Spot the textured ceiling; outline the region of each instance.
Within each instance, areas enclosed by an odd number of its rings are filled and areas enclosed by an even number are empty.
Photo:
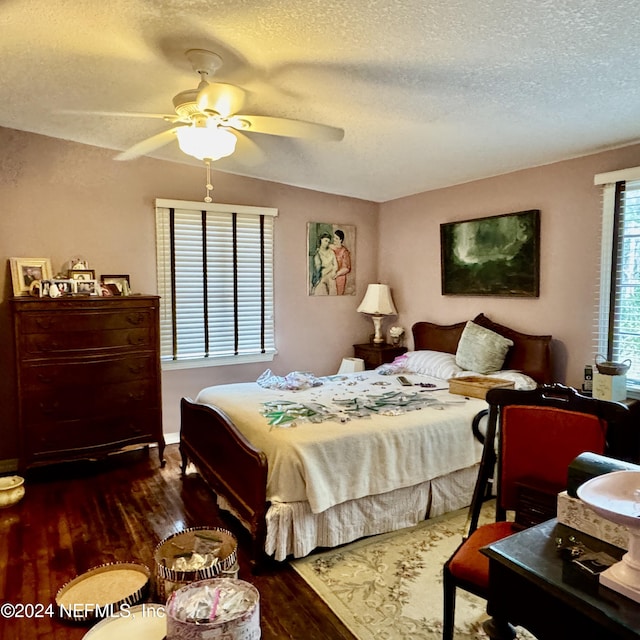
[[[184,54],[187,49],[202,48],[217,52],[225,61],[213,80],[241,86],[249,92],[245,113],[287,117],[342,127],[346,131],[342,142],[324,142],[251,134],[251,139],[264,154],[261,160],[240,145],[236,154],[213,165],[220,170],[338,194],[380,201],[632,143],[640,140],[640,16],[636,2],[577,0],[201,0],[4,0],[0,5],[0,125],[120,151],[171,126],[157,119],[62,114],[64,109],[173,113],[172,96],[197,86],[198,80]],[[154,157],[197,164],[172,143],[153,153]]]

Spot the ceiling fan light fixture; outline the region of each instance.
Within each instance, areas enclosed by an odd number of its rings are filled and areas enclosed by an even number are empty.
[[[235,150],[237,139],[235,135],[226,129],[217,126],[198,126],[193,125],[178,128],[176,132],[180,149],[185,153],[201,160],[209,160],[214,161],[233,154]]]

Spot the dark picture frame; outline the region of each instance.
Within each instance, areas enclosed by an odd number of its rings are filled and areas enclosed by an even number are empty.
[[[540,210],[528,210],[498,215],[440,224],[441,246],[441,283],[443,295],[523,297],[539,297],[540,241]]]
[[[101,275],[100,278],[102,285],[115,285],[115,291],[112,287],[108,287],[111,291],[113,295],[130,295],[130,280],[128,274],[120,274],[114,275],[108,274],[106,275]],[[116,289],[118,293],[115,293]]]

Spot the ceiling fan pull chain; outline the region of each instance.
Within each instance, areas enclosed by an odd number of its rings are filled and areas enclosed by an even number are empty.
[[[207,177],[206,190],[207,192],[204,200],[207,204],[212,202],[212,198],[210,194],[213,190],[213,186],[211,180],[211,160],[205,159]]]

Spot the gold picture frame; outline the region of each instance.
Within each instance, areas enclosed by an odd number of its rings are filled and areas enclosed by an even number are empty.
[[[13,290],[15,296],[29,295],[30,286],[33,281],[40,280],[52,280],[52,270],[50,258],[23,258],[13,257],[9,258],[12,278]]]
[[[95,280],[95,270],[91,269],[74,269],[76,268],[67,270],[67,278],[74,280]]]

